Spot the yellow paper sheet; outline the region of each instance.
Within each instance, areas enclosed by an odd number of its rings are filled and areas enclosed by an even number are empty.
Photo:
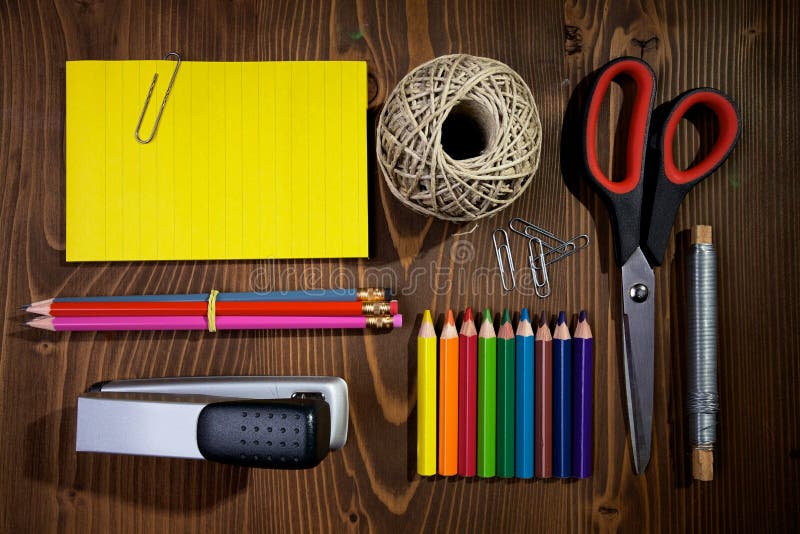
[[[155,71],[160,75],[139,133],[143,139],[149,135],[175,65],[175,61],[69,61],[66,66],[66,261],[182,260],[359,257],[368,256],[366,117],[366,63],[358,62],[182,62],[154,140],[142,145],[133,138],[136,124]]]

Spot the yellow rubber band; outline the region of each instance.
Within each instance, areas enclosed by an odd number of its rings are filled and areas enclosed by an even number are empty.
[[[212,289],[209,296],[208,303],[207,311],[208,327],[208,331],[213,333],[217,331],[216,326],[216,299],[219,291]]]

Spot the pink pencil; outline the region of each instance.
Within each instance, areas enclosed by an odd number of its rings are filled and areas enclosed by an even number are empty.
[[[362,329],[366,328],[383,329],[398,328],[402,326],[402,316],[398,314],[393,316],[354,316],[350,317],[316,316],[216,316],[216,326],[218,330],[238,330],[305,329]],[[37,318],[27,322],[27,326],[54,331],[112,331],[135,330],[208,330],[208,321],[206,317],[198,316],[129,316],[107,317],[46,317]]]

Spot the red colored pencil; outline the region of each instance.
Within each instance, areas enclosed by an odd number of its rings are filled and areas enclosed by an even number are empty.
[[[459,334],[459,358],[458,429],[458,475],[463,476],[477,476],[477,383],[478,361],[477,355],[478,343],[477,332],[474,322],[472,310],[468,307],[465,311],[462,327]]]
[[[552,364],[552,338],[549,327],[546,321],[546,314],[542,312],[539,323],[539,327],[535,335],[535,421],[534,456],[535,476],[539,478],[548,478],[552,476],[552,377],[553,373]]]
[[[257,315],[272,316],[348,316],[397,314],[398,308],[397,301],[386,302],[334,301],[306,302],[272,301],[223,301],[215,303],[216,315],[253,316]],[[160,316],[206,316],[208,304],[202,301],[102,302],[56,302],[33,305],[26,308],[27,312],[58,317]]]

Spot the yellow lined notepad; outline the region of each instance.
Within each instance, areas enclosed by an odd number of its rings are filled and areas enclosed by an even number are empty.
[[[66,67],[66,261],[366,257],[368,253],[366,119],[366,63],[358,62],[182,62],[154,140],[145,146],[135,141],[134,130],[155,71],[160,75],[140,131],[143,139],[149,135],[176,62],[172,61],[69,61]]]

